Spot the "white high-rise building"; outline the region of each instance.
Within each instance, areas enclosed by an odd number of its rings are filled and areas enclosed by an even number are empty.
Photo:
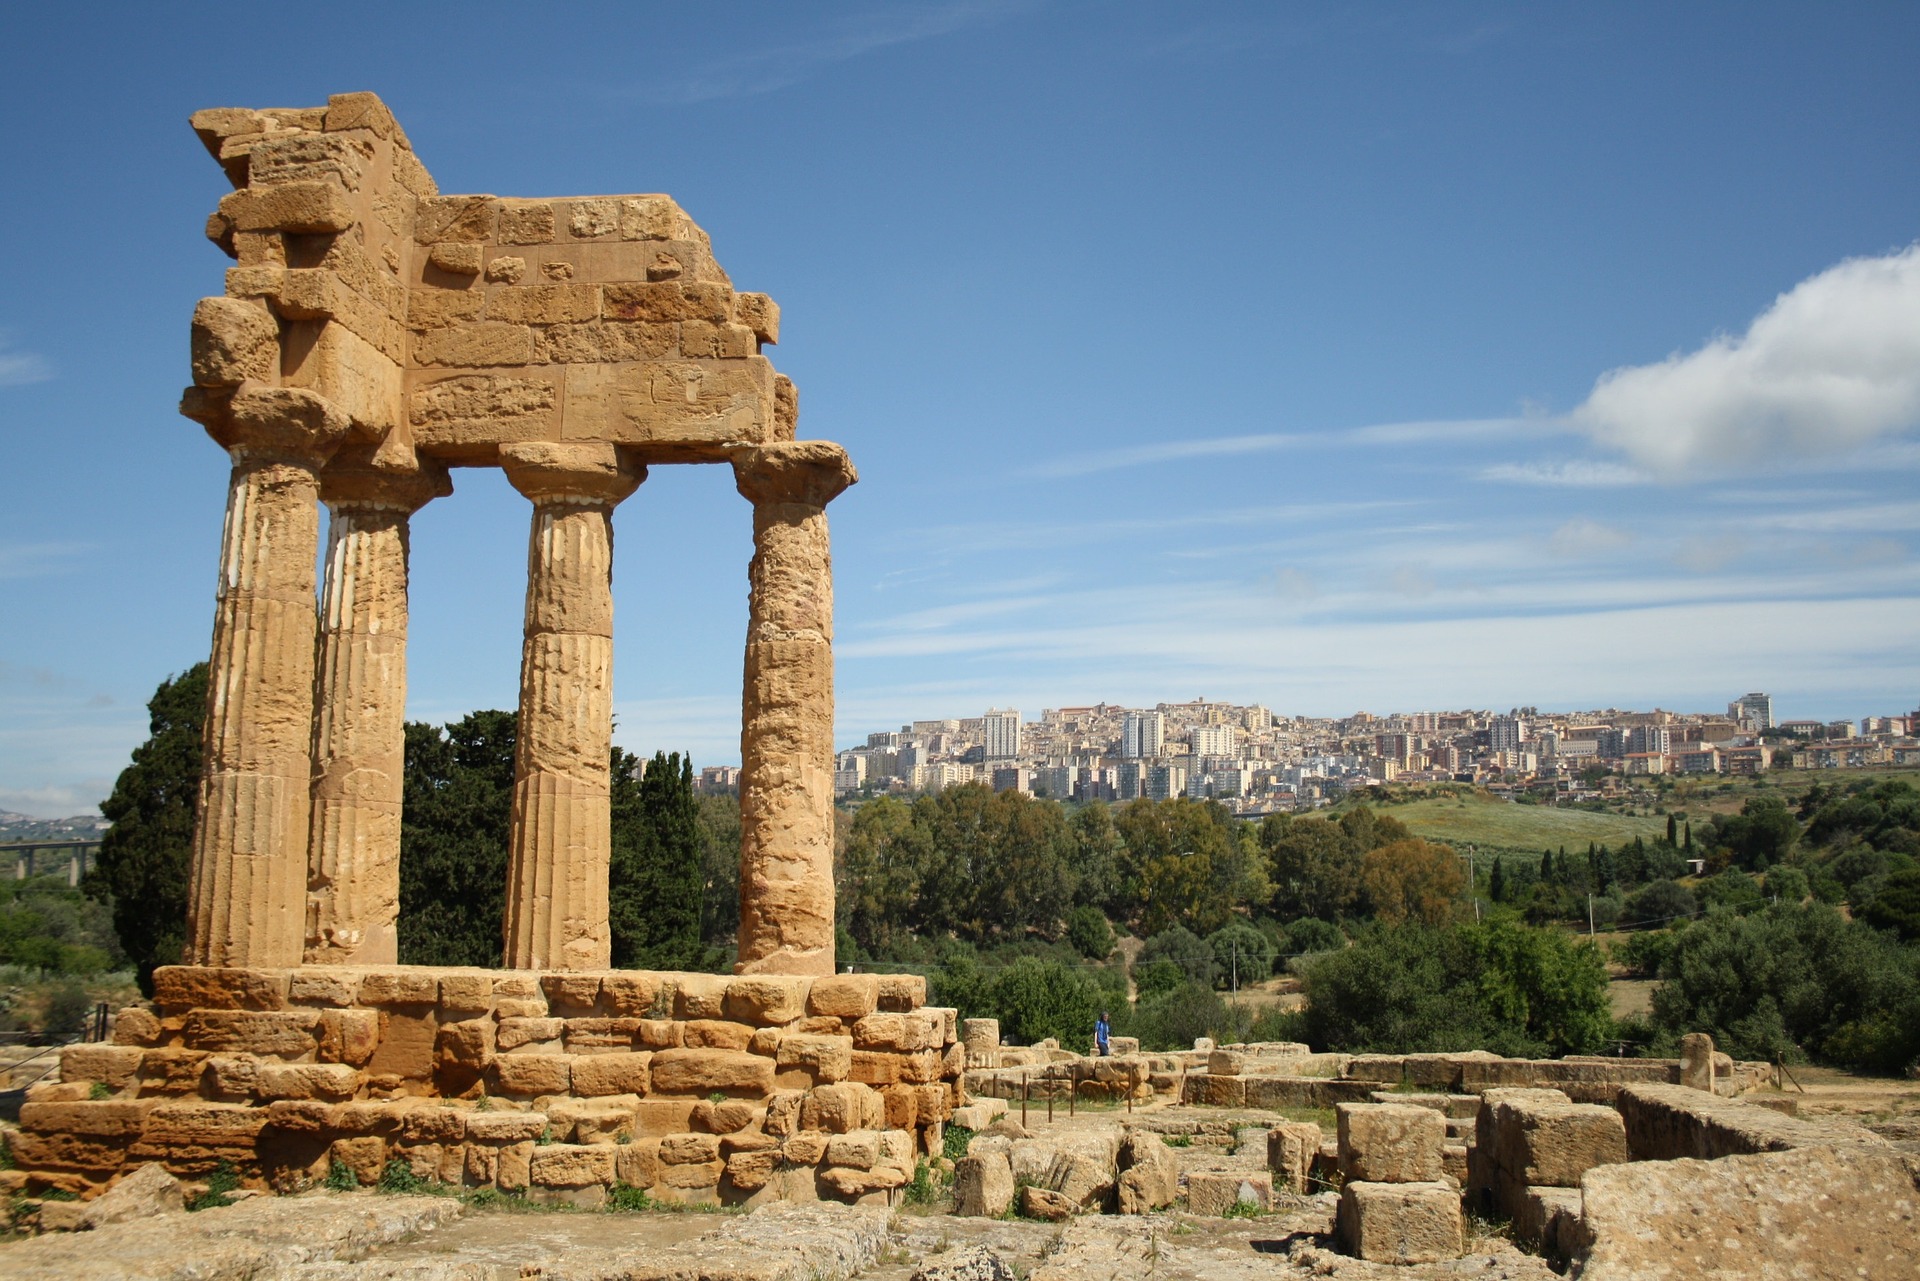
[[[1189,735],[1192,755],[1196,757],[1233,757],[1236,753],[1236,729],[1230,725],[1207,725],[1190,728]]]
[[[1738,724],[1760,730],[1775,728],[1775,723],[1771,694],[1760,692],[1750,692],[1728,705],[1728,716]]]
[[[1160,756],[1164,748],[1165,716],[1160,711],[1130,711],[1125,714],[1122,725],[1121,755],[1126,758],[1142,758]]]
[[[1019,756],[1021,748],[1021,714],[1016,710],[988,709],[983,718],[982,735],[986,759],[992,760],[1010,759]]]
[[[1494,751],[1518,751],[1526,736],[1526,724],[1521,717],[1510,715],[1493,716],[1489,724],[1489,748]]]

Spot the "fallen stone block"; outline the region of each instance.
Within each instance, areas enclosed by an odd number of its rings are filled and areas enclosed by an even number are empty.
[[[1458,1193],[1445,1183],[1377,1183],[1360,1181],[1347,1183],[1342,1190],[1337,1215],[1337,1235],[1348,1252],[1365,1261],[1397,1264],[1432,1263],[1458,1258],[1465,1251],[1464,1220]]]
[[[1388,1104],[1341,1104],[1336,1108],[1341,1169],[1348,1181],[1383,1183],[1415,1183],[1439,1181],[1442,1170],[1441,1149],[1445,1140],[1445,1118],[1437,1111],[1423,1107]]]
[[[1069,1197],[1049,1189],[1029,1184],[1021,1190],[1021,1212],[1028,1217],[1053,1222],[1061,1222],[1073,1217],[1080,1207]]]
[[[1894,1149],[1814,1147],[1710,1160],[1639,1161],[1595,1168],[1582,1181],[1582,1216],[1564,1244],[1583,1281],[1799,1281],[1810,1278],[1907,1278],[1915,1275],[1915,1243],[1920,1240],[1920,1201],[1913,1172]]]
[[[1190,1173],[1188,1177],[1188,1209],[1195,1215],[1221,1217],[1235,1211],[1265,1211],[1272,1208],[1272,1178],[1268,1171],[1211,1171]]]
[[[1266,1144],[1268,1168],[1274,1177],[1275,1186],[1297,1195],[1306,1195],[1313,1161],[1323,1140],[1319,1125],[1309,1122],[1283,1122],[1270,1127]]]
[[[1635,1085],[1622,1088],[1616,1101],[1633,1161],[1665,1161],[1683,1158],[1706,1159],[1819,1146],[1884,1148],[1885,1141],[1865,1128],[1843,1120],[1801,1118],[1678,1085]]]
[[[1628,1161],[1626,1132],[1619,1111],[1603,1106],[1507,1099],[1493,1105],[1493,1160],[1520,1182],[1530,1186],[1578,1188],[1582,1174],[1596,1166]]]
[[[964,1157],[955,1164],[954,1181],[954,1213],[959,1216],[997,1217],[1007,1212],[1012,1206],[1016,1185],[1009,1161],[1004,1152],[991,1151]]]
[[[1179,1161],[1158,1135],[1145,1132],[1133,1132],[1121,1144],[1118,1161],[1120,1172],[1117,1187],[1118,1210],[1123,1214],[1143,1214],[1172,1205],[1178,1194]]]

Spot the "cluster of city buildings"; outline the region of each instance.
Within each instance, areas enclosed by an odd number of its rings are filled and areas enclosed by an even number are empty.
[[[1275,716],[1268,708],[1205,700],[1132,708],[1109,704],[1049,709],[1031,721],[1013,709],[990,709],[980,716],[917,721],[875,734],[836,756],[835,791],[842,798],[930,792],[969,781],[1059,800],[1214,799],[1243,815],[1292,811],[1327,804],[1352,789],[1378,783],[1455,781],[1585,789],[1599,776],[1756,773],[1778,766],[1817,768],[1920,765],[1920,712],[1835,722],[1776,721],[1770,695],[1752,692],[1731,703],[1724,714],[1609,709],[1575,712],[1461,710],[1324,718]],[[704,790],[726,790],[737,783],[737,769],[716,766],[701,773]]]

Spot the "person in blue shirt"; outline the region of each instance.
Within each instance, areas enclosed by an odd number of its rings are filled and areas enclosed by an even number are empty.
[[[1097,1052],[1100,1057],[1108,1056],[1110,1052],[1110,1028],[1109,1017],[1107,1011],[1102,1011],[1096,1023],[1095,1033]]]

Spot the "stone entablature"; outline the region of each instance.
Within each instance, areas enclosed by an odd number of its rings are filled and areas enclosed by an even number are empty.
[[[325,1179],[337,1161],[369,1184],[396,1158],[422,1177],[465,1186],[594,1200],[619,1183],[671,1200],[856,1199],[902,1186],[922,1156],[938,1154],[964,1062],[953,1010],[925,1007],[925,981],[915,976],[739,976],[621,971],[547,973],[418,967],[168,968],[157,971],[154,1007],[122,1011],[111,1044],[69,1046],[63,1053],[61,1084],[36,1087],[24,1108],[14,1154],[37,1184],[89,1194],[142,1161],[158,1161],[176,1175],[203,1175],[225,1159],[252,1184],[293,1191]]]

